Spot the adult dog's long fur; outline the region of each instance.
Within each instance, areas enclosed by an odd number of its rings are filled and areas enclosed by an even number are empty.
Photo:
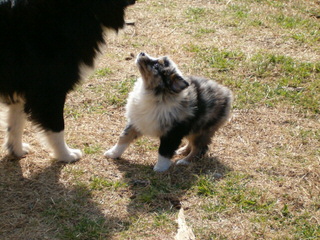
[[[189,76],[184,77],[173,61],[167,57],[155,58],[151,57],[144,53],[140,53],[136,62],[142,77],[136,83],[134,89],[129,96],[126,108],[126,114],[128,121],[127,126],[121,135],[116,145],[105,153],[106,157],[116,158],[120,157],[125,150],[134,139],[142,135],[147,135],[160,138],[160,143],[158,161],[154,168],[155,171],[165,171],[171,166],[171,159],[184,137],[188,139],[188,144],[176,152],[187,156],[176,163],[181,164],[188,164],[190,160],[200,156],[206,152],[213,136],[216,131],[228,120],[232,101],[232,94],[229,89],[213,81],[199,77]]]
[[[72,90],[81,79],[81,66],[93,67],[94,61],[100,45],[104,43],[103,32],[105,28],[117,30],[124,26],[124,11],[127,6],[134,4],[135,0],[0,0],[0,100],[9,106],[8,115],[6,121],[8,125],[5,145],[11,154],[21,157],[27,153],[29,147],[21,141],[25,117],[29,117],[36,124],[44,130],[47,141],[52,149],[54,157],[59,160],[69,162],[79,159],[82,155],[80,150],[70,149],[64,141],[64,126],[63,109],[67,93]]]

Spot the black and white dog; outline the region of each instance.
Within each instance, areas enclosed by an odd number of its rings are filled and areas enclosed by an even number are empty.
[[[138,67],[142,77],[138,79],[134,87],[134,90],[130,93],[126,107],[126,115],[128,123],[115,146],[104,153],[105,157],[115,158],[119,158],[133,140],[142,135],[147,135],[160,138],[160,145],[158,153],[158,161],[154,168],[155,171],[165,171],[170,167],[172,158],[175,152],[187,156],[176,163],[181,164],[188,164],[189,161],[202,155],[206,152],[214,134],[229,118],[232,100],[232,94],[229,89],[211,80],[192,76],[187,77],[183,76],[173,61],[167,57],[155,58],[151,57],[144,53],[140,53],[136,61]],[[184,136],[188,140],[188,144],[180,149],[176,152]]]
[[[9,106],[7,118],[7,134],[5,142],[5,146],[11,154],[17,157],[23,157],[28,151],[29,146],[21,141],[26,116],[43,130],[47,141],[53,152],[53,157],[60,161],[69,162],[78,160],[82,155],[80,150],[69,148],[64,139],[64,122],[63,111],[67,93],[72,90],[81,79],[81,67],[93,67],[94,61],[100,45],[104,43],[103,34],[104,29],[118,30],[124,26],[124,12],[127,6],[134,4],[136,0],[0,0],[0,101]]]

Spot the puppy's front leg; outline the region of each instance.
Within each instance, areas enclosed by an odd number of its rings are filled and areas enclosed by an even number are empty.
[[[154,171],[158,172],[162,172],[168,170],[171,165],[172,164],[171,159],[177,149],[181,143],[183,136],[180,132],[174,131],[170,131],[167,135],[160,138],[160,145],[158,153],[158,161],[156,165],[153,167]]]
[[[130,144],[132,142],[137,138],[141,136],[141,134],[132,124],[128,123],[127,125],[120,136],[118,141],[117,144],[110,149],[105,152],[104,155],[106,157],[112,158],[114,159],[119,158],[128,147]]]

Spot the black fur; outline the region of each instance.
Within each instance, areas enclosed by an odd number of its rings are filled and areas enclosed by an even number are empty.
[[[63,109],[67,93],[72,90],[81,79],[80,68],[82,64],[92,67],[100,45],[104,43],[103,34],[103,27],[118,30],[124,26],[124,10],[129,4],[134,4],[135,0],[10,0],[0,0],[0,97],[2,102],[9,104],[24,101],[24,110],[36,124],[40,125],[43,129],[58,132],[64,130]]]

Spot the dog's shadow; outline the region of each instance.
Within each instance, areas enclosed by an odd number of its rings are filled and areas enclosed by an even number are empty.
[[[220,162],[217,157],[204,157],[187,166],[180,166],[174,165],[167,171],[163,173],[158,173],[153,171],[153,166],[134,163],[124,158],[113,160],[118,167],[118,169],[124,173],[125,182],[129,185],[132,194],[130,198],[131,200],[127,207],[130,214],[134,215],[138,215],[142,212],[158,212],[179,210],[181,207],[188,208],[187,206],[183,206],[183,202],[186,200],[188,190],[198,187],[200,177],[206,177],[210,181],[218,181],[226,175],[231,169]]]
[[[70,185],[60,181],[61,171],[65,165],[60,163],[53,162],[47,167],[43,169],[37,169],[33,166],[24,165],[22,169],[19,161],[4,157],[0,162],[0,239],[109,239],[117,232],[125,231],[132,223],[110,216],[106,216],[92,198],[90,189],[85,185]],[[141,213],[169,211],[179,210],[188,196],[187,191],[196,187],[200,176],[213,174],[222,178],[230,169],[224,165],[215,157],[206,157],[188,166],[172,166],[169,171],[162,173],[153,172],[153,166],[137,163],[124,159],[113,160],[120,171],[124,173],[124,180],[130,188],[130,199],[127,209],[130,216],[141,216]],[[219,180],[211,178],[214,182]]]
[[[114,232],[123,230],[118,227],[126,225],[119,219],[103,214],[97,205],[92,199],[90,195],[90,190],[85,186],[67,186],[59,182],[61,171],[65,164],[53,163],[48,167],[43,170],[39,170],[33,173],[28,172],[28,166],[24,166],[23,172],[19,161],[4,157],[0,162],[0,239],[101,239],[99,238],[108,239]],[[33,166],[32,171],[36,171]],[[29,176],[24,178],[24,174]]]

